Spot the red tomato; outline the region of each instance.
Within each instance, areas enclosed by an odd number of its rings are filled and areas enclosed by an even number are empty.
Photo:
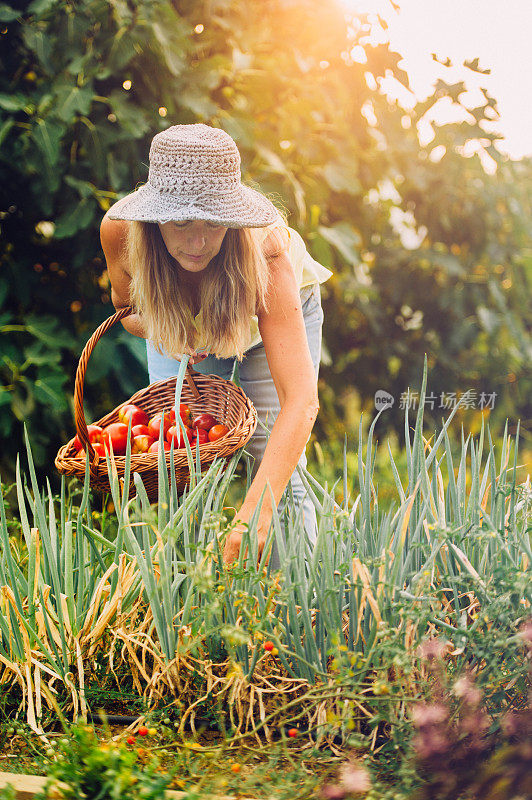
[[[148,416],[146,412],[134,404],[126,404],[119,409],[118,416],[120,421],[127,425],[131,419],[132,426],[141,425],[146,425],[148,422]]]
[[[201,445],[209,442],[209,435],[208,431],[198,428],[196,429],[195,430],[196,434],[196,438],[199,442],[200,446]]]
[[[93,444],[101,441],[102,428],[100,426],[93,424],[89,424],[87,428],[89,436],[89,441]],[[74,439],[74,446],[79,452],[82,448],[82,444],[77,434]]]
[[[174,443],[174,447],[179,448],[185,447],[183,433],[178,426],[173,426],[168,429],[166,436],[166,440],[171,443],[173,439]],[[185,433],[187,437],[189,442],[191,442],[194,436],[194,432],[191,428],[185,427]]]
[[[133,437],[132,447],[131,452],[135,454],[147,452],[152,444],[156,441],[152,436],[146,435],[141,434]]]
[[[180,416],[186,427],[192,427],[192,413],[188,405],[184,403],[180,403]]]
[[[109,443],[111,443],[115,455],[123,455],[126,451],[128,436],[128,426],[123,423],[118,422],[109,424],[102,432],[102,442],[110,452],[110,447]]]
[[[162,413],[158,413],[153,417],[149,420],[148,427],[149,435],[156,439],[159,439],[160,428],[161,426]],[[171,421],[167,418],[167,414],[165,412],[164,419],[164,427],[163,436],[164,438],[168,430],[171,426]]]
[[[218,424],[217,420],[209,413],[204,413],[195,417],[193,421],[193,427],[196,428],[203,429],[208,431],[214,426]]]
[[[148,427],[147,425],[142,424],[140,425],[136,425],[132,426],[132,435],[133,437],[142,435],[149,436],[149,432]]]
[[[143,726],[140,726],[138,730],[138,735],[143,737],[148,735],[148,731],[147,727]]]
[[[95,442],[94,444],[93,442],[93,447],[97,454],[101,457],[105,458],[106,452],[103,442]]]
[[[188,405],[184,403],[180,403],[180,416],[184,424],[188,427],[192,427],[192,413]],[[175,411],[175,406],[167,413],[168,417],[174,425],[176,420]]]
[[[208,434],[210,443],[216,441],[227,434],[229,429],[227,426],[220,424],[216,424],[209,430]]]
[[[159,447],[159,441],[154,441],[150,446],[148,450],[149,453],[158,453]],[[163,441],[163,448],[165,452],[170,451],[171,446],[169,442],[165,441]]]

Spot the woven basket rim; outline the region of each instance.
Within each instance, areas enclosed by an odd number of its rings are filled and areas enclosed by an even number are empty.
[[[241,396],[242,402],[242,411],[246,412],[244,418],[231,428],[225,435],[215,442],[210,442],[199,445],[200,454],[204,453],[205,457],[200,459],[202,466],[213,461],[224,442],[228,438],[240,433],[247,423],[252,423],[254,433],[257,424],[256,413],[254,406],[241,388],[230,381],[215,375],[207,375],[201,374],[201,383],[208,382],[211,386],[219,383],[221,388],[228,383],[234,393]],[[75,472],[85,473],[85,457],[76,457],[76,451],[74,447],[75,436],[60,447],[55,460],[56,466],[61,473],[64,468],[69,470],[63,474],[73,474],[70,470],[76,466]],[[166,378],[139,390],[126,400],[98,420],[89,424],[99,425],[103,427],[118,419],[118,411],[124,404],[135,403],[137,398],[145,397],[148,389],[168,387],[172,389],[175,387],[176,377]],[[151,464],[157,467],[158,461],[158,453],[142,453],[136,454],[130,453],[131,464],[146,465]],[[188,467],[188,456],[186,448],[177,448],[174,452],[174,464]],[[117,466],[125,463],[126,455],[113,455]],[[94,452],[96,465],[100,463],[106,466],[106,459]],[[233,448],[235,452],[249,440],[250,436],[246,434],[243,443]],[[170,465],[171,451],[165,451],[166,462]],[[196,445],[191,445],[192,454],[196,453]]]

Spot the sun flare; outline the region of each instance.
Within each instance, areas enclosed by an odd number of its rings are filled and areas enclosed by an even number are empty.
[[[351,56],[353,60],[364,63],[363,48],[386,41],[403,57],[401,67],[407,72],[413,93],[409,102],[426,99],[438,78],[450,83],[464,80],[469,92],[461,98],[469,108],[483,102],[480,91],[483,86],[497,100],[500,118],[494,121],[493,128],[506,136],[499,148],[516,159],[531,153],[529,130],[532,124],[532,106],[522,102],[523,95],[530,94],[532,75],[529,65],[529,33],[532,22],[532,4],[527,0],[514,0],[502,14],[499,0],[486,0],[482,3],[465,3],[461,0],[448,0],[447,4],[436,0],[338,0],[348,17],[366,15],[372,29]],[[449,118],[438,118],[439,122],[456,120],[457,107],[438,108],[438,116],[449,113]],[[477,59],[483,69],[490,69],[489,73],[478,73],[466,68],[465,63]],[[409,105],[406,89],[398,99],[402,105]],[[389,87],[385,84],[380,87],[388,94]],[[448,57],[450,66],[444,66]],[[385,20],[384,27],[379,20]]]

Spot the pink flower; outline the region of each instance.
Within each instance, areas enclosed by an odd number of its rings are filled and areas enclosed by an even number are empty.
[[[366,768],[354,761],[343,766],[340,771],[340,783],[344,790],[349,793],[363,793],[368,791],[371,787],[370,777]]]
[[[418,756],[423,760],[428,760],[436,756],[440,756],[450,749],[451,743],[447,738],[443,732],[439,732],[434,729],[429,729],[421,735],[415,736],[412,741],[414,749]]]
[[[414,707],[412,711],[412,716],[414,724],[418,728],[433,726],[438,725],[448,720],[448,709],[442,704],[420,704]]]
[[[520,631],[520,635],[528,646],[530,649],[532,646],[532,616],[525,621],[521,627]]]
[[[514,712],[507,712],[502,718],[502,727],[506,736],[513,737],[517,735],[520,731],[520,719],[518,714]]]
[[[440,639],[436,637],[431,638],[423,641],[418,649],[421,657],[429,661],[441,658],[445,652],[446,644]]]
[[[456,697],[461,698],[466,703],[471,706],[478,707],[482,699],[482,692],[477,688],[472,680],[469,676],[465,675],[457,680],[454,685],[453,690]]]
[[[346,791],[341,786],[332,784],[325,784],[321,789],[320,793],[320,797],[324,800],[343,800],[346,796]]]
[[[461,728],[463,732],[471,735],[476,738],[481,737],[486,733],[490,725],[488,715],[483,711],[476,710],[473,714],[468,714],[463,717]]]

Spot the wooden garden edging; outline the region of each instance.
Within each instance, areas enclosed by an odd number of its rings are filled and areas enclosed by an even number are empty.
[[[43,789],[46,781],[46,777],[33,775],[0,772],[0,790],[10,784],[15,790],[17,800],[33,800],[34,795]],[[164,794],[166,800],[181,800],[187,796],[187,793],[179,791],[167,790]],[[222,796],[209,794],[205,796],[205,800],[236,800],[236,796]],[[240,796],[239,800],[252,800],[252,798],[241,798]]]

